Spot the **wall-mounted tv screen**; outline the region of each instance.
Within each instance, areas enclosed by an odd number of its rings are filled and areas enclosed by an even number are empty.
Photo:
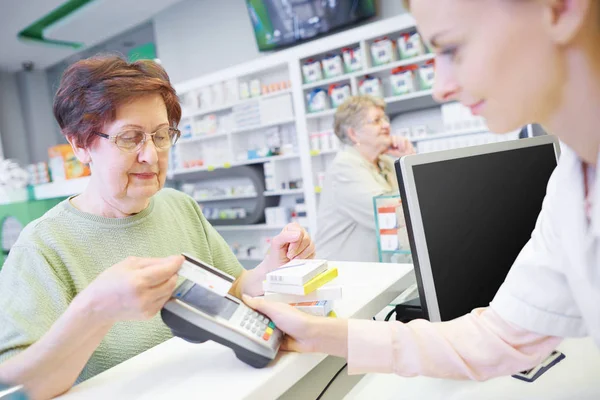
[[[374,16],[376,12],[375,7],[375,0],[246,0],[248,10],[260,51],[272,50],[293,45],[303,41],[311,39],[343,27],[351,25]]]

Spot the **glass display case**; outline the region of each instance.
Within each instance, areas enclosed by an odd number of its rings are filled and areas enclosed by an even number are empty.
[[[401,200],[399,195],[385,195],[373,197],[373,203],[375,218],[378,248],[379,261],[387,263],[412,263],[412,260],[408,235],[403,212]]]

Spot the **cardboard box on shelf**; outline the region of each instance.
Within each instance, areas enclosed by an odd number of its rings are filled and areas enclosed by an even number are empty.
[[[53,181],[58,181],[68,179],[73,179],[91,175],[90,172],[89,166],[81,163],[74,154],[70,144],[62,144],[48,148],[49,166]]]

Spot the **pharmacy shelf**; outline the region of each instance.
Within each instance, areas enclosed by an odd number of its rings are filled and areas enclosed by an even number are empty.
[[[274,230],[276,231],[281,230],[285,227],[283,225],[279,226],[279,225],[253,224],[255,225],[213,225],[217,231],[250,231],[265,230],[270,231]]]
[[[424,90],[404,95],[386,97],[384,100],[386,104],[386,108],[391,114],[415,111],[435,107],[439,107],[439,104],[432,98],[433,90]]]
[[[297,189],[288,189],[272,191],[266,191],[264,192],[264,196],[274,196],[289,195],[293,195],[304,194],[304,190],[301,188]]]
[[[318,112],[307,113],[306,118],[308,119],[312,119],[326,117],[333,116],[336,111],[335,107],[334,109],[330,109]]]
[[[408,59],[397,61],[390,63],[346,74],[301,85],[303,90],[308,90],[319,87],[328,86],[331,84],[348,81],[354,77],[369,75],[385,71],[390,71],[395,68],[409,65],[418,64],[434,59],[436,55],[430,54],[423,55]]]
[[[197,116],[206,115],[219,112],[224,111],[231,109],[235,106],[268,98],[280,96],[292,92],[291,88],[255,97],[251,97],[247,99],[243,99],[236,102],[230,104],[217,106],[205,109],[190,110],[185,114],[183,118],[192,118]]]
[[[342,75],[313,82],[302,85],[303,90],[309,90],[315,88],[324,86],[328,86],[331,84],[348,81],[354,76],[356,76],[356,73],[349,73]]]
[[[233,200],[248,199],[252,199],[257,197],[257,194],[249,194],[247,195],[236,195],[238,196],[232,195],[216,196],[208,198],[202,199],[195,199],[196,202],[200,203],[213,202],[222,201]]]
[[[435,140],[451,138],[479,134],[490,133],[489,129],[481,127],[483,128],[476,128],[460,130],[453,131],[441,133],[432,133],[427,136],[418,138],[411,138],[410,140],[413,142],[418,142]]]
[[[396,96],[392,96],[384,98],[387,108],[391,110],[394,113],[414,111],[431,107],[440,106],[432,99],[433,90],[424,90],[404,95]],[[307,119],[313,119],[333,116],[336,111],[335,107],[324,111],[309,113],[306,116]]]
[[[232,130],[232,134],[240,133],[259,130],[269,128],[275,126],[288,124],[293,123],[295,123],[296,119],[295,117],[293,118],[289,118],[278,121],[260,125],[258,125],[251,127],[237,128],[239,129]]]
[[[210,171],[221,169],[231,168],[237,166],[249,165],[262,163],[274,161],[281,161],[285,160],[296,159],[300,157],[296,154],[290,154],[288,155],[272,156],[236,162],[229,163],[225,163],[221,165],[211,165],[199,167],[181,168],[174,170],[169,172],[169,177],[174,178],[180,176],[199,172]]]
[[[66,197],[82,193],[85,189],[90,181],[92,177],[86,177],[53,182],[34,186],[34,196],[36,200],[55,198]]]
[[[358,76],[374,74],[384,71],[391,70],[395,68],[405,66],[422,63],[431,60],[435,58],[435,55],[431,54],[427,54],[419,56],[408,59],[398,61],[370,68],[360,72],[354,74]]]
[[[199,142],[213,140],[221,138],[225,138],[229,135],[226,133],[218,133],[214,134],[206,134],[202,136],[193,137],[191,138],[183,138],[179,140],[178,140],[177,144],[183,144]]]

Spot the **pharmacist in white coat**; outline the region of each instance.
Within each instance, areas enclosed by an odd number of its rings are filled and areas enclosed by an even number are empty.
[[[410,6],[422,34],[436,53],[435,97],[441,101],[459,101],[470,108],[473,114],[484,116],[493,131],[506,132],[536,121],[562,140],[562,157],[550,180],[544,204],[531,238],[518,257],[491,304],[451,321],[440,323],[417,320],[407,324],[307,317],[286,305],[248,299],[249,304],[265,313],[289,335],[285,347],[292,350],[322,352],[348,358],[350,373],[392,372],[405,376],[425,375],[434,377],[481,380],[526,370],[539,363],[566,337],[591,336],[600,348],[600,185],[597,172],[600,144],[600,2],[593,0],[535,0],[523,1],[409,0]]]
[[[338,107],[334,120],[334,131],[339,140],[344,144],[328,168],[322,190],[318,212],[318,231],[315,240],[318,258],[343,261],[378,262],[378,257],[373,196],[398,194],[398,186],[393,164],[395,159],[403,155],[414,154],[414,149],[408,138],[392,136],[388,117],[385,113],[385,103],[382,99],[363,95],[351,97]]]

